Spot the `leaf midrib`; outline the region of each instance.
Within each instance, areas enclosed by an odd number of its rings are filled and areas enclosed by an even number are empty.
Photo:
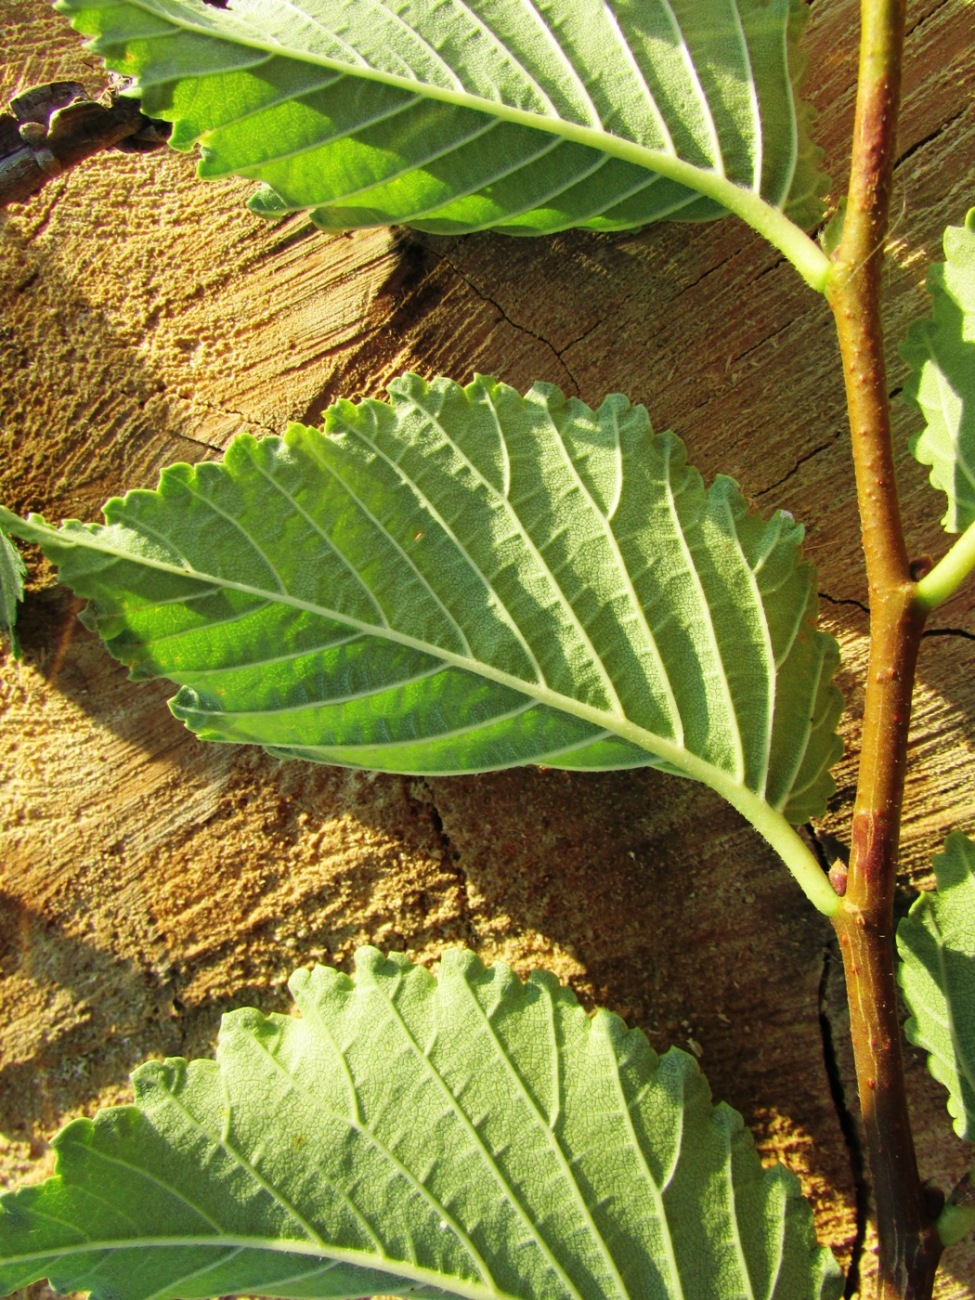
[[[26,540],[71,549],[79,548],[143,567],[300,610],[331,621],[366,636],[377,637],[504,687],[521,696],[594,726],[600,733],[613,735],[635,746],[677,771],[708,786],[745,818],[775,849],[818,910],[831,916],[839,902],[814,856],[780,809],[738,778],[661,735],[637,725],[624,716],[582,702],[539,683],[531,683],[488,664],[429,643],[389,627],[382,627],[290,594],[202,572],[187,563],[178,564],[105,543],[103,533],[75,522],[72,530],[60,531],[34,513],[25,520],[0,506],[0,527]],[[119,520],[113,523],[138,537],[138,532]],[[173,546],[169,539],[159,538],[169,550]],[[784,807],[791,796],[788,792],[779,803]]]
[[[216,1145],[306,1233],[306,1243],[277,1238],[283,1252],[336,1260],[381,1272],[414,1279],[428,1273],[436,1281],[456,1276],[410,1267],[406,1262],[383,1253],[382,1242],[366,1223],[365,1230],[375,1239],[374,1253],[344,1249],[324,1239],[303,1214],[256,1168],[253,1152],[246,1153],[237,1149],[225,1135],[218,1138],[187,1108],[174,1090],[164,1089],[165,1104],[176,1107],[182,1120],[208,1143]],[[353,1128],[396,1170],[421,1198],[427,1200],[436,1214],[451,1224],[458,1241],[486,1281],[479,1294],[503,1300],[505,1295],[496,1288],[489,1267],[467,1233],[448,1211],[395,1155],[370,1125],[330,1109],[330,1117]],[[209,1235],[200,1239],[207,1245],[239,1244],[239,1248],[268,1249],[266,1245],[255,1245],[252,1238],[237,1238],[223,1231],[221,1223],[153,1170],[112,1156],[94,1146],[88,1150],[89,1157],[139,1174],[212,1224],[218,1241]],[[288,1087],[301,1094],[305,1092],[265,1045],[261,1045],[269,1062],[285,1079]],[[350,1212],[362,1221],[360,1210],[343,1195]],[[79,1254],[91,1249],[117,1248],[101,1245],[93,1248],[90,1244],[76,1248]],[[22,1256],[25,1260],[50,1256],[48,1252]],[[175,1241],[196,1242],[194,1234],[186,1234]],[[166,1245],[164,1241],[152,1238],[150,1244]],[[131,1248],[132,1243],[126,1238],[121,1248]],[[467,1297],[468,1289],[454,1292]],[[376,1262],[363,1263],[363,1255]]]
[[[770,808],[762,797],[743,783],[684,748],[620,715],[586,704],[539,683],[533,683],[478,660],[413,637],[387,625],[375,625],[341,611],[290,594],[200,571],[191,565],[173,563],[104,543],[100,534],[89,534],[81,541],[48,525],[41,517],[29,515],[25,527],[55,545],[97,552],[122,561],[251,596],[270,604],[285,605],[349,627],[365,635],[398,644],[530,697],[539,703],[588,722],[678,766],[692,776],[722,793],[737,807],[739,795],[749,796]],[[25,526],[24,521],[0,508],[0,521],[14,531]],[[38,541],[37,535],[27,540]]]
[[[159,9],[151,0],[125,0],[130,6],[164,19],[178,29],[215,40],[231,40],[235,44],[262,52],[268,58],[283,57],[396,88],[455,106],[487,114],[501,120],[558,136],[667,177],[709,198],[747,220],[746,212],[760,209],[781,218],[781,210],[763,199],[756,190],[736,184],[720,172],[682,161],[676,154],[643,146],[609,131],[517,108],[467,92],[454,91],[388,72],[269,42],[235,27],[232,38],[214,32],[209,23],[192,21]],[[137,82],[130,93],[138,97]],[[166,39],[163,35],[143,39]],[[206,142],[206,132],[199,139]]]
[[[259,1251],[329,1260],[436,1287],[463,1300],[525,1300],[524,1296],[467,1282],[451,1276],[398,1261],[375,1264],[371,1256],[364,1260],[361,1253],[334,1248],[319,1249],[309,1244],[278,1238],[249,1237],[222,1232],[214,1235],[179,1234],[124,1238],[91,1239],[73,1246],[8,1255],[1,1261],[4,1266],[66,1260],[100,1251],[195,1249],[235,1249],[240,1252]]]

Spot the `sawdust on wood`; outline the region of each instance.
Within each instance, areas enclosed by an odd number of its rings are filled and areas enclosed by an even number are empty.
[[[252,749],[200,745],[166,711],[164,687],[132,684],[77,622],[77,604],[35,563],[23,620],[24,662],[0,662],[0,1178],[9,1185],[49,1171],[49,1137],[66,1120],[129,1097],[127,1074],[145,1056],[209,1054],[221,1012],[243,1004],[286,1010],[285,980],[295,966],[316,961],[348,967],[354,947],[367,942],[434,964],[446,946],[465,944],[522,972],[546,965],[591,1004],[606,1004],[646,1031],[658,1050],[675,1043],[698,1054],[715,1094],[741,1110],[766,1159],[781,1158],[800,1176],[815,1207],[819,1232],[845,1266],[857,1239],[857,1170],[838,1092],[853,1093],[832,933],[753,834],[706,790],[652,773],[590,776],[528,770],[477,779],[404,780],[280,762]],[[479,369],[523,388],[542,377],[592,402],[617,389],[647,404],[657,426],[677,429],[706,478],[725,470],[765,512],[783,506],[808,523],[807,553],[819,565],[825,622],[842,640],[850,711],[836,799],[821,829],[844,834],[855,778],[857,683],[864,668],[866,602],[835,352],[828,312],[771,250],[733,221],[607,237],[572,234],[541,242],[474,237],[451,241],[386,231],[326,238],[299,216],[272,227],[245,212],[246,183],[199,184],[185,155],[98,157],[5,216],[0,264],[0,497],[12,508],[93,519],[105,498],[129,486],[151,486],[163,464],[216,456],[236,432],[279,433],[290,418],[314,422],[335,397],[374,394],[404,368],[466,380]],[[964,217],[975,160],[972,66],[964,5],[925,1],[913,10],[887,315],[893,339],[923,307],[923,276],[946,224]],[[975,830],[972,735],[975,604],[969,595],[941,612],[922,654],[904,840],[904,892],[929,878],[931,851],[949,829]],[[101,89],[99,65],[42,0],[5,1],[3,90],[63,77]],[[852,112],[854,6],[816,0],[808,39],[821,143],[840,159]],[[923,1171],[946,1182],[963,1172],[966,1153],[950,1134],[941,1094],[913,1055],[910,1075]],[[917,553],[939,551],[938,508],[904,448],[904,507]],[[938,1296],[972,1300],[975,1249],[948,1254]],[[902,447],[916,420],[898,413]],[[904,377],[892,348],[892,384]]]

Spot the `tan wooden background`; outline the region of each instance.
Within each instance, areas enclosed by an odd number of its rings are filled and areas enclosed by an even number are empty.
[[[752,832],[703,788],[650,773],[586,777],[528,770],[478,779],[407,780],[281,763],[250,749],[201,746],[166,712],[164,686],[134,686],[76,621],[74,603],[36,564],[23,618],[24,662],[0,661],[0,1177],[11,1183],[49,1169],[48,1137],[68,1118],[127,1097],[127,1073],[144,1055],[208,1053],[221,1011],[245,1003],[283,1010],[289,971],[312,959],[345,966],[358,943],[405,950],[432,964],[446,945],[466,944],[523,972],[544,964],[572,984],[586,1004],[606,1004],[645,1029],[655,1047],[688,1046],[698,1054],[715,1094],[740,1109],[767,1158],[780,1157],[803,1178],[822,1235],[846,1265],[856,1248],[863,1173],[825,1062],[850,1089],[841,989],[831,933]],[[236,432],[279,433],[290,418],[314,422],[336,396],[378,395],[396,373],[494,374],[521,388],[543,378],[592,403],[619,389],[648,405],[656,426],[680,432],[702,473],[730,472],[760,509],[788,508],[808,526],[807,552],[819,567],[823,619],[843,644],[847,752],[824,829],[844,836],[854,781],[866,600],[835,350],[827,310],[773,251],[733,220],[608,237],[572,234],[541,242],[474,236],[451,242],[392,230],[326,238],[297,216],[274,228],[245,212],[246,182],[197,183],[189,157],[168,153],[143,160],[114,154],[91,161],[3,218],[0,263],[0,499],[13,508],[93,519],[106,496],[152,483],[163,464],[216,455]],[[892,386],[904,381],[895,343],[922,307],[925,266],[939,255],[941,230],[975,203],[973,8],[963,0],[911,3],[907,80],[887,286]],[[935,620],[922,651],[903,849],[904,904],[929,877],[931,852],[951,828],[974,833],[975,596],[969,590]],[[848,0],[814,0],[807,42],[817,131],[839,194],[852,109],[854,8]],[[4,93],[61,76],[101,89],[104,74],[43,0],[1,0]],[[942,1094],[912,1055],[911,1084],[924,1175],[950,1180],[965,1168],[967,1152],[949,1131]],[[941,505],[905,452],[916,418],[897,406],[905,507],[915,553],[939,553]],[[975,1297],[975,1247],[947,1255],[941,1297]]]

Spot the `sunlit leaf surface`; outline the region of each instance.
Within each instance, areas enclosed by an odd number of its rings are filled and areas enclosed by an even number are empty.
[[[62,0],[59,5],[113,67],[134,78],[146,113],[173,121],[176,147],[202,146],[204,176],[245,175],[267,183],[253,205],[266,214],[310,208],[320,226],[333,229],[397,223],[446,234],[493,228],[514,234],[535,234],[579,226],[619,230],[662,219],[718,216],[744,190],[807,227],[820,219],[823,184],[795,86],[801,66],[796,47],[805,9],[797,0],[514,0],[414,0],[393,6],[365,0],[309,0],[274,5],[263,0],[233,0],[225,11],[194,0]]]
[[[238,438],[222,462],[169,468],[156,491],[136,491],[107,503],[105,527],[68,523],[60,530],[0,510],[0,524],[42,545],[67,584],[91,602],[89,621],[136,676],[165,676],[181,685],[173,711],[205,739],[259,743],[285,756],[378,770],[418,773],[477,772],[528,763],[578,769],[607,769],[651,764],[707,782],[748,816],[798,823],[822,811],[833,784],[827,770],[838,756],[835,642],[815,627],[815,573],[797,556],[802,528],[783,512],[766,522],[750,512],[732,481],[721,477],[707,491],[676,436],[653,434],[645,410],[616,395],[595,411],[540,384],[525,395],[483,377],[467,387],[406,376],[391,385],[391,402],[340,402],[326,414],[326,432],[295,425],[283,440]]]
[[[926,420],[926,428],[911,440],[911,450],[920,463],[931,466],[930,482],[948,496],[948,509],[941,523],[948,532],[959,532],[975,522],[975,209],[970,210],[964,227],[949,227],[945,235],[946,262],[932,267],[927,284],[932,296],[932,317],[912,327],[902,353],[913,369],[903,392],[919,407]]]
[[[958,1135],[975,1141],[975,843],[959,832],[947,838],[944,853],[934,859],[937,891],[922,893],[898,927],[897,942],[902,962],[898,973],[911,1015],[905,1027],[909,1040],[929,1053],[930,1073],[949,1090],[948,1106]]]

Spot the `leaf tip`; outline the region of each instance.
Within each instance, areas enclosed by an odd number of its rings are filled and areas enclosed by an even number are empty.
[[[3,520],[0,518],[0,635],[6,635],[11,647],[11,653],[14,659],[21,659],[21,648],[16,629],[18,609],[24,598],[24,579],[26,575],[26,567],[19,551],[2,527]]]

